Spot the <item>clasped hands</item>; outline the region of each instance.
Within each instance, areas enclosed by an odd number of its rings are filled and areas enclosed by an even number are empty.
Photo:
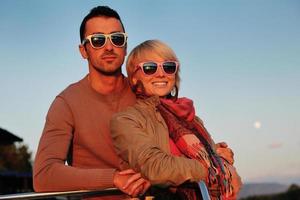
[[[115,186],[123,192],[133,197],[136,197],[145,193],[150,186],[151,185],[149,181],[145,179],[141,176],[141,173],[138,173],[131,169],[127,169],[127,170],[120,171],[116,171],[114,175],[113,182]]]

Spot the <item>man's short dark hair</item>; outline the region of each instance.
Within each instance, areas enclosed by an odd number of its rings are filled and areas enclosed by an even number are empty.
[[[81,43],[84,39],[84,38],[86,22],[90,19],[94,17],[99,17],[103,16],[106,17],[110,17],[115,18],[119,20],[122,26],[124,33],[125,31],[125,29],[122,22],[120,17],[118,13],[114,10],[107,6],[98,6],[96,7],[95,7],[90,11],[88,15],[86,15],[81,24],[80,29],[80,37]]]

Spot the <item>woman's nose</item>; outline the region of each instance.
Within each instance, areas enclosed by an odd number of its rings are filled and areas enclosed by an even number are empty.
[[[162,66],[158,66],[157,72],[156,75],[161,77],[162,76],[166,75],[165,74],[163,70]]]

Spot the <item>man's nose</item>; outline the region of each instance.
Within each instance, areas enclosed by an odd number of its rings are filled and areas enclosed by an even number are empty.
[[[113,45],[108,37],[105,45],[106,46],[104,46],[107,51],[111,51],[113,49]]]

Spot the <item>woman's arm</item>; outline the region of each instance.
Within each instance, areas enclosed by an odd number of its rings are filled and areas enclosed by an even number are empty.
[[[191,181],[193,182],[201,180],[206,180],[207,174],[207,169],[198,161],[182,157],[170,155],[162,150],[155,141],[154,135],[146,131],[142,124],[143,116],[138,112],[131,112],[129,113],[121,113],[116,115],[111,122],[111,129],[113,141],[118,154],[120,155],[122,159],[129,163],[130,167],[137,171],[139,171],[153,184],[165,184],[177,186],[187,181]]]

